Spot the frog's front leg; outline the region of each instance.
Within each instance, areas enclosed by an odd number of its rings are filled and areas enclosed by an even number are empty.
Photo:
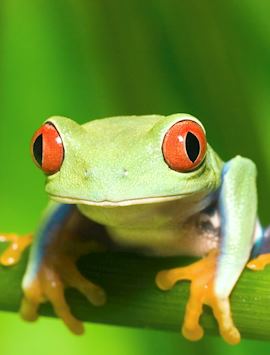
[[[156,283],[161,290],[169,290],[174,286],[176,282],[186,280],[191,281],[190,294],[186,308],[182,330],[183,335],[188,339],[194,341],[201,339],[204,333],[202,328],[198,322],[203,311],[203,305],[207,305],[212,308],[214,315],[217,320],[221,334],[228,343],[237,343],[240,339],[238,329],[234,326],[230,311],[229,297],[224,297],[220,298],[216,295],[214,287],[218,257],[218,250],[214,249],[204,258],[188,266],[184,267],[161,271],[157,274]]]
[[[240,341],[240,335],[232,320],[229,299],[230,294],[249,258],[252,246],[256,219],[257,200],[256,187],[256,169],[254,164],[250,160],[239,157],[236,157],[224,166],[218,201],[221,226],[221,237],[219,249],[211,252],[208,256],[197,262],[187,267],[162,271],[157,274],[156,281],[159,288],[166,290],[171,288],[177,281],[184,280],[192,280],[190,296],[187,306],[182,331],[184,336],[191,340],[199,340],[203,335],[203,331],[199,323],[199,319],[202,312],[203,303],[210,306],[218,323],[220,332],[223,337],[228,343],[235,344]]]
[[[92,252],[101,251],[105,248],[93,240],[86,239],[82,240],[79,229],[76,226],[79,213],[74,205],[68,205],[54,204],[49,207],[46,213],[43,226],[38,232],[30,256],[30,260],[23,281],[23,288],[24,296],[21,305],[20,313],[25,320],[33,321],[38,318],[38,309],[40,304],[47,301],[51,302],[55,312],[65,323],[72,332],[80,335],[83,331],[83,324],[73,316],[65,299],[64,290],[67,287],[73,287],[80,291],[93,304],[98,306],[104,304],[106,297],[103,289],[83,277],[77,269],[76,262],[80,256]]]

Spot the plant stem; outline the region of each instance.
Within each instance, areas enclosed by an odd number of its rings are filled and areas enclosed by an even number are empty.
[[[67,289],[66,295],[74,315],[85,321],[144,328],[152,328],[180,332],[189,291],[189,282],[178,283],[172,290],[164,292],[157,288],[154,281],[156,273],[160,270],[172,267],[186,265],[194,260],[187,258],[151,258],[139,256],[134,254],[118,253],[102,253],[94,254],[81,258],[79,262],[79,268],[84,275],[104,288],[107,293],[107,305],[100,307],[95,307],[88,303],[86,299],[75,290]],[[232,294],[231,299],[233,318],[243,337],[257,339],[270,339],[270,267],[262,272],[244,271]],[[0,278],[0,309],[4,311],[18,311],[22,295],[21,282],[26,265],[28,253],[25,253],[22,260],[16,265],[12,267],[1,267]],[[201,322],[207,334],[218,334],[217,325],[209,308],[205,307]],[[44,304],[40,310],[40,314],[48,316],[55,316],[50,304]]]

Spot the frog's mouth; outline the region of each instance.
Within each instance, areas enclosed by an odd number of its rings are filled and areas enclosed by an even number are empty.
[[[95,201],[81,199],[77,198],[60,196],[51,194],[49,194],[49,197],[53,200],[60,203],[67,204],[85,205],[105,207],[115,207],[126,206],[137,205],[157,203],[163,202],[167,202],[180,199],[189,195],[191,194],[189,193],[185,194],[177,195],[158,197],[140,198],[139,198],[117,201],[108,201],[106,200],[97,202]]]

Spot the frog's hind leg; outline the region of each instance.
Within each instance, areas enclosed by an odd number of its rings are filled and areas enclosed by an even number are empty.
[[[255,242],[251,256],[251,260],[248,262],[247,267],[248,268],[254,271],[260,271],[264,269],[269,263],[270,265],[270,226],[264,230],[263,231],[262,236]]]
[[[11,266],[19,262],[21,258],[23,253],[26,249],[26,248],[32,244],[33,239],[31,234],[20,236],[16,234],[5,234],[1,233],[0,236],[0,242],[5,243],[9,243],[9,245],[5,251],[0,255],[0,264],[6,266]]]
[[[32,321],[38,319],[38,309],[41,303],[49,301],[52,305],[56,315],[60,317],[72,332],[80,335],[83,331],[83,326],[81,322],[73,316],[66,301],[64,293],[65,288],[70,287],[75,288],[85,295],[88,300],[93,304],[97,306],[105,303],[106,299],[105,293],[102,288],[83,277],[77,269],[76,262],[80,256],[92,252],[99,252],[105,250],[104,246],[91,238],[92,231],[90,223],[80,214],[75,206],[60,205],[56,205],[48,213],[44,226],[37,234],[37,239],[32,249],[29,262],[26,273],[23,280],[23,288],[24,296],[21,305],[20,313],[25,320]]]
[[[182,330],[183,335],[188,339],[194,341],[201,339],[203,335],[203,330],[199,323],[199,320],[202,313],[204,304],[210,306],[218,323],[220,332],[224,339],[231,344],[237,344],[240,340],[240,335],[237,329],[234,325],[231,315],[229,298],[225,297],[221,298],[217,296],[214,290],[214,283],[217,265],[218,255],[218,250],[216,249],[210,252],[206,257],[188,266],[166,270],[159,272],[156,277],[156,282],[159,288],[163,290],[168,290],[172,288],[176,282],[184,280],[191,280],[191,285],[190,296],[186,308]]]

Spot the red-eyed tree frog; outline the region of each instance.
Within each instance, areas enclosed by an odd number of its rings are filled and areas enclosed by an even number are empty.
[[[232,320],[229,298],[231,292],[246,265],[253,269],[261,269],[270,259],[265,246],[267,231],[261,227],[257,214],[256,167],[251,160],[238,156],[224,163],[207,142],[204,127],[198,119],[186,114],[174,114],[166,117],[158,115],[115,117],[96,120],[80,125],[67,118],[58,116],[48,119],[33,136],[31,149],[34,162],[46,174],[46,188],[50,202],[35,236],[26,273],[23,280],[23,298],[20,311],[24,319],[32,321],[37,318],[39,305],[46,300],[51,302],[56,313],[75,334],[83,333],[83,325],[71,313],[64,296],[64,287],[77,288],[93,305],[103,305],[106,299],[103,289],[82,276],[76,266],[77,259],[83,254],[103,249],[102,238],[91,233],[93,223],[104,225],[111,240],[121,248],[139,251],[150,256],[174,256],[189,255],[203,258],[189,266],[160,271],[156,276],[156,284],[162,290],[169,290],[178,280],[191,280],[191,290],[182,327],[183,336],[191,340],[199,340],[204,334],[199,322],[203,304],[210,306],[218,323],[221,335],[229,343],[234,344],[240,342],[240,335]],[[14,264],[19,258],[21,253],[31,241],[31,236],[2,235],[1,240],[11,241],[11,246],[1,257],[2,265]]]

